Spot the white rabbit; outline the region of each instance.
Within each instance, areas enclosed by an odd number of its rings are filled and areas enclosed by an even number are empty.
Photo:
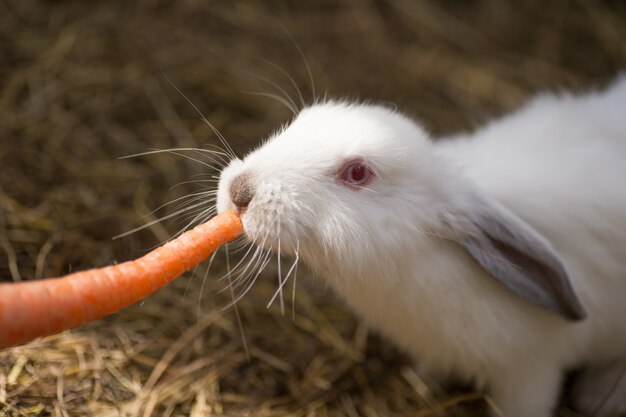
[[[294,254],[297,247],[301,259],[326,280],[362,318],[431,370],[467,379],[488,392],[506,417],[550,417],[558,402],[565,371],[585,366],[575,390],[575,403],[584,412],[592,412],[613,385],[626,358],[626,78],[621,78],[605,91],[577,97],[568,94],[539,96],[520,110],[471,134],[431,141],[423,129],[413,121],[386,107],[327,101],[302,110],[292,123],[242,160],[234,160],[221,174],[218,195],[218,211],[234,209],[241,213],[247,238],[268,248]],[[621,384],[603,410],[606,416],[626,412],[626,383]]]

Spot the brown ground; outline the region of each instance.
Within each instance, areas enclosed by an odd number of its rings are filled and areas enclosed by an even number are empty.
[[[0,11],[0,280],[8,281],[52,276],[135,257],[180,229],[185,219],[168,221],[114,242],[111,237],[168,213],[169,208],[141,218],[165,202],[199,189],[197,184],[174,185],[204,171],[203,166],[169,154],[121,160],[121,156],[156,148],[200,146],[217,141],[189,104],[166,80],[163,71],[243,154],[288,118],[288,112],[273,101],[243,92],[273,90],[259,75],[289,90],[290,83],[270,61],[285,68],[310,100],[308,76],[297,49],[280,26],[290,33],[309,59],[318,92],[390,102],[422,120],[435,134],[469,128],[520,105],[534,91],[567,87],[578,90],[602,86],[626,63],[626,8],[623,2],[551,1],[502,2],[497,0],[459,2],[391,1],[254,1],[224,2],[135,0],[109,2],[1,0]],[[264,308],[275,288],[275,274],[270,270],[239,306],[250,356],[247,360],[234,311],[219,312],[230,296],[218,292],[226,283],[217,281],[225,266],[220,257],[201,291],[204,269],[182,279],[137,306],[84,328],[0,353],[0,416],[207,416],[211,415],[296,416],[462,416],[481,415],[490,400],[477,394],[445,394],[417,378],[405,358],[362,326],[331,296],[300,274],[294,319],[289,298],[284,317],[277,306]],[[564,408],[562,416],[574,415]]]

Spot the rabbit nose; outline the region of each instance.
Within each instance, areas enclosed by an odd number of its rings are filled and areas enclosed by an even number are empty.
[[[250,175],[247,173],[242,173],[235,177],[232,181],[230,185],[229,191],[231,199],[234,205],[241,211],[246,208],[254,197],[254,190],[250,182]]]

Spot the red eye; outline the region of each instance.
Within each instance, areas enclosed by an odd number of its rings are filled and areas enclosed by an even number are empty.
[[[348,163],[341,172],[341,179],[346,185],[354,187],[361,187],[367,184],[371,180],[373,173],[371,169],[364,161],[360,160],[356,160]]]

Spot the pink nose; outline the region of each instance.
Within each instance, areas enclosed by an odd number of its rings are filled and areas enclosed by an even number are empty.
[[[229,188],[229,192],[231,200],[236,207],[236,213],[239,215],[243,213],[250,203],[254,196],[254,190],[250,182],[250,174],[245,172],[235,177],[232,181]]]

